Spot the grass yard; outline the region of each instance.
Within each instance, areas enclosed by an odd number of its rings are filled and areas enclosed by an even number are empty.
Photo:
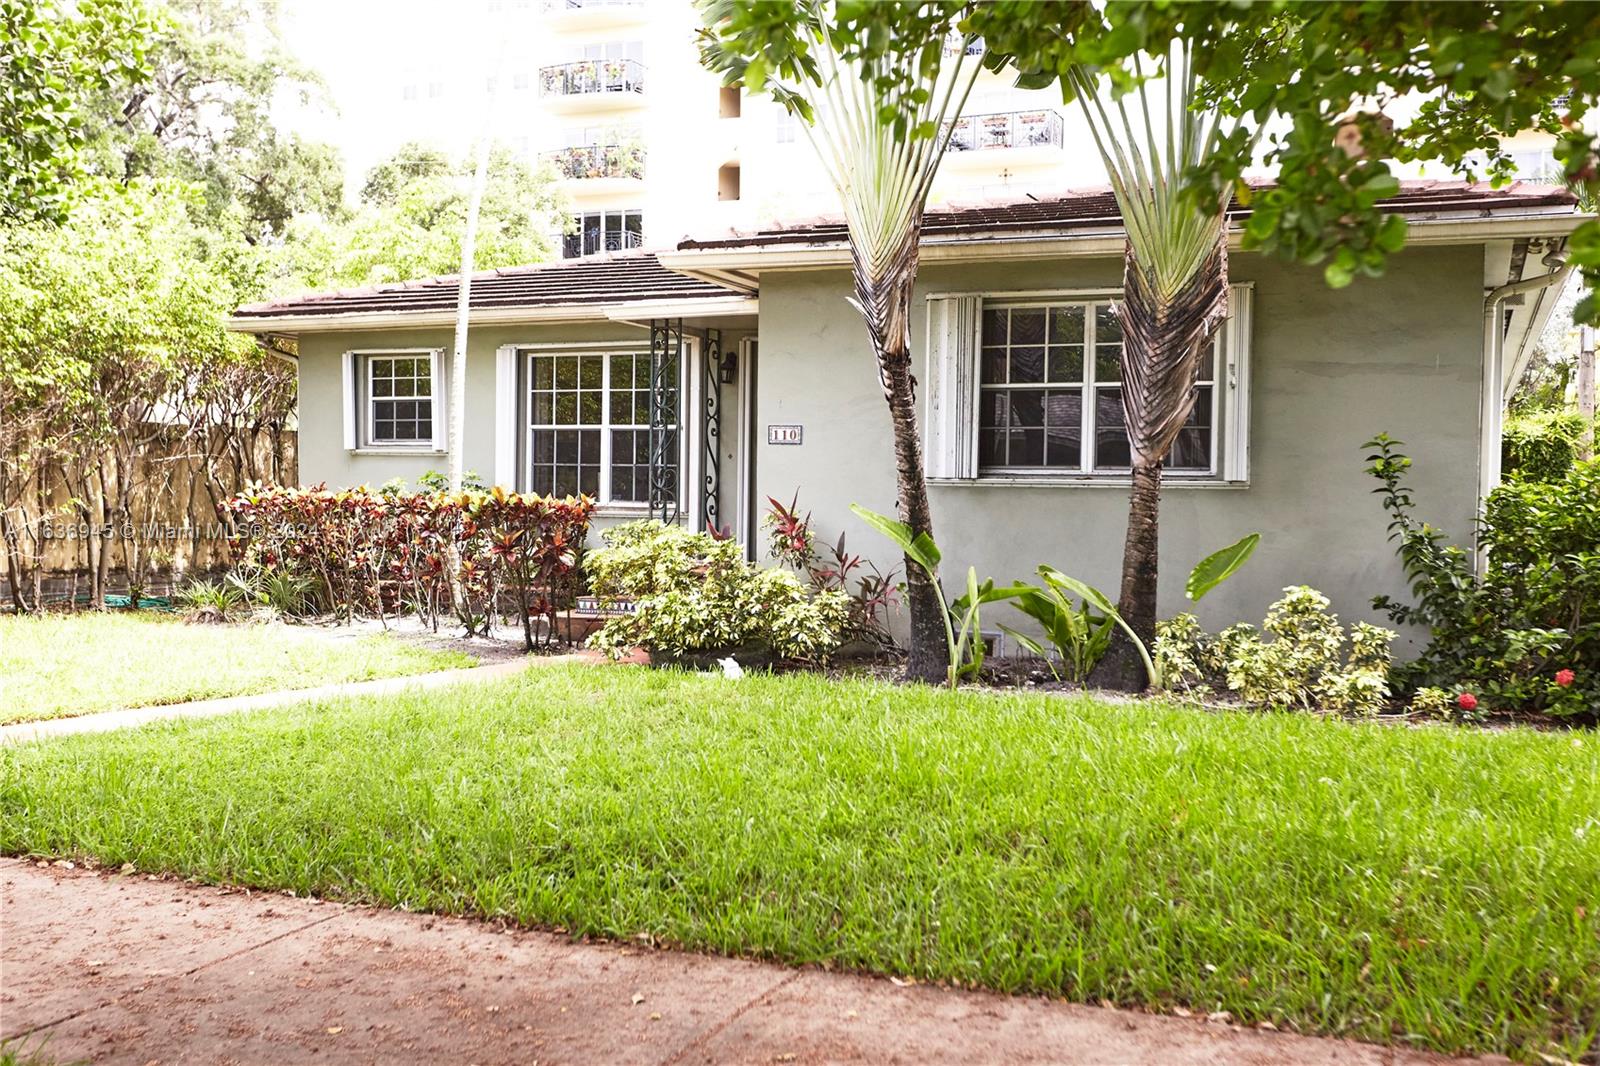
[[[147,614],[85,613],[40,616],[0,616],[0,724],[135,707],[418,673],[474,665],[469,655],[420,647],[382,634],[330,639],[327,634],[285,625],[188,626],[175,619]]]
[[[1229,1011],[1239,1020],[1448,1049],[1586,1055],[1600,1023],[1600,744],[1593,735],[1396,728],[1285,715],[1212,714],[1173,706],[907,688],[800,676],[727,679],[631,669],[552,666],[494,685],[287,709],[32,744],[0,751],[0,851],[136,864],[139,869],[421,909],[482,915],[721,951],[1121,1004]]]

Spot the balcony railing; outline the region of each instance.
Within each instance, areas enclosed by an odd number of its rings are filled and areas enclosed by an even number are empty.
[[[968,151],[1020,147],[1062,146],[1063,142],[1062,120],[1057,112],[1042,110],[967,116],[955,123],[949,146],[950,151]]]
[[[581,10],[638,9],[643,7],[644,0],[542,0],[541,9],[547,14]]]
[[[570,179],[614,178],[644,178],[644,150],[637,147],[613,145],[587,145],[564,148],[541,154],[540,161],[552,164],[563,177]]]
[[[611,60],[583,60],[540,68],[542,94],[563,96],[605,93],[643,93],[645,66],[636,60],[615,59]]]

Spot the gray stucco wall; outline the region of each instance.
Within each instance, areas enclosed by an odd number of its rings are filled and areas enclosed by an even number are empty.
[[[1459,539],[1469,538],[1475,509],[1482,272],[1482,248],[1462,246],[1408,251],[1391,263],[1387,276],[1332,292],[1319,272],[1241,254],[1232,259],[1234,280],[1254,282],[1250,484],[1243,488],[1179,487],[1169,479],[1162,503],[1160,610],[1164,616],[1186,609],[1182,580],[1197,559],[1253,530],[1264,536],[1250,565],[1198,605],[1209,626],[1259,619],[1283,586],[1305,582],[1328,593],[1342,619],[1372,618],[1371,596],[1406,591],[1358,445],[1381,430],[1403,439],[1416,462],[1414,481],[1423,514]],[[852,549],[890,562],[894,554],[847,510],[851,502],[892,513],[894,496],[890,426],[859,316],[845,302],[847,276],[840,272],[765,272],[761,279],[759,422],[804,424],[802,446],[757,445],[758,491],[786,500],[797,490],[826,537],[846,530]],[[1126,487],[947,485],[931,489],[937,539],[944,551],[946,582],[960,582],[969,565],[1001,581],[1033,577],[1036,565],[1047,562],[1115,594],[1126,521]],[[922,293],[1093,288],[1118,285],[1121,262],[1109,259],[975,266],[928,265],[921,273],[912,338],[920,366],[925,340]]]
[[[300,476],[303,484],[327,483],[331,486],[378,485],[397,476],[411,482],[428,470],[446,471],[448,459],[442,454],[422,454],[375,449],[356,453],[346,452],[343,441],[342,353],[350,349],[440,348],[448,355],[453,346],[453,330],[444,327],[428,329],[307,333],[300,336],[299,371]],[[622,324],[582,323],[554,325],[504,327],[475,327],[469,332],[464,457],[464,467],[490,481],[494,466],[495,354],[500,345],[557,342],[635,341],[648,349],[648,331]]]

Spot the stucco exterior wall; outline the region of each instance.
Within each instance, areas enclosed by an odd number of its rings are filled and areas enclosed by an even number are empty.
[[[344,448],[343,431],[342,354],[349,349],[440,348],[447,359],[453,347],[453,329],[442,328],[301,334],[299,356],[299,407],[301,442],[300,483],[307,485],[325,482],[331,486],[376,485],[397,477],[414,484],[417,476],[430,470],[446,472],[448,464],[445,454],[373,449],[351,453]],[[636,341],[647,351],[648,331],[612,322],[504,327],[475,327],[469,332],[463,467],[491,481],[494,463],[496,349],[505,344],[519,344]]]
[[[1250,427],[1251,475],[1248,487],[1170,487],[1162,494],[1160,612],[1165,616],[1185,609],[1182,581],[1196,560],[1252,530],[1263,533],[1261,546],[1247,567],[1197,606],[1208,626],[1259,619],[1283,586],[1306,582],[1325,591],[1343,619],[1378,618],[1369,606],[1372,595],[1405,591],[1360,444],[1381,430],[1404,440],[1415,461],[1413,481],[1422,514],[1460,540],[1469,538],[1475,509],[1483,254],[1478,246],[1410,250],[1393,260],[1386,277],[1329,291],[1319,272],[1243,254],[1233,257],[1233,279],[1255,283]],[[888,563],[894,552],[847,510],[852,502],[892,513],[894,490],[889,422],[860,319],[844,300],[849,287],[844,272],[765,272],[761,279],[759,421],[805,425],[802,446],[771,446],[758,432],[758,492],[787,500],[797,490],[826,538],[846,530],[851,548]],[[1047,562],[1116,594],[1126,519],[1126,487],[1029,487],[961,484],[932,487],[932,505],[947,581],[959,581],[969,565],[1001,581],[1033,578],[1036,565]],[[1108,259],[996,265],[927,265],[921,273],[912,336],[919,367],[925,343],[922,296],[931,292],[1094,288],[1119,285],[1121,262]]]

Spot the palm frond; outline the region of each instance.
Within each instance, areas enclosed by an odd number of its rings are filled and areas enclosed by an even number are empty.
[[[1203,114],[1189,105],[1198,98],[1199,80],[1187,45],[1178,45],[1158,62],[1164,90],[1155,95],[1143,79],[1133,91],[1104,103],[1095,73],[1080,67],[1069,72],[1069,81],[1105,166],[1123,218],[1126,237],[1124,296],[1118,308],[1124,334],[1123,405],[1135,465],[1157,461],[1166,455],[1192,409],[1194,385],[1202,356],[1227,315],[1226,201],[1203,208],[1183,194],[1183,174],[1229,140],[1225,116]],[[1144,78],[1143,64],[1135,63],[1135,73]]]

